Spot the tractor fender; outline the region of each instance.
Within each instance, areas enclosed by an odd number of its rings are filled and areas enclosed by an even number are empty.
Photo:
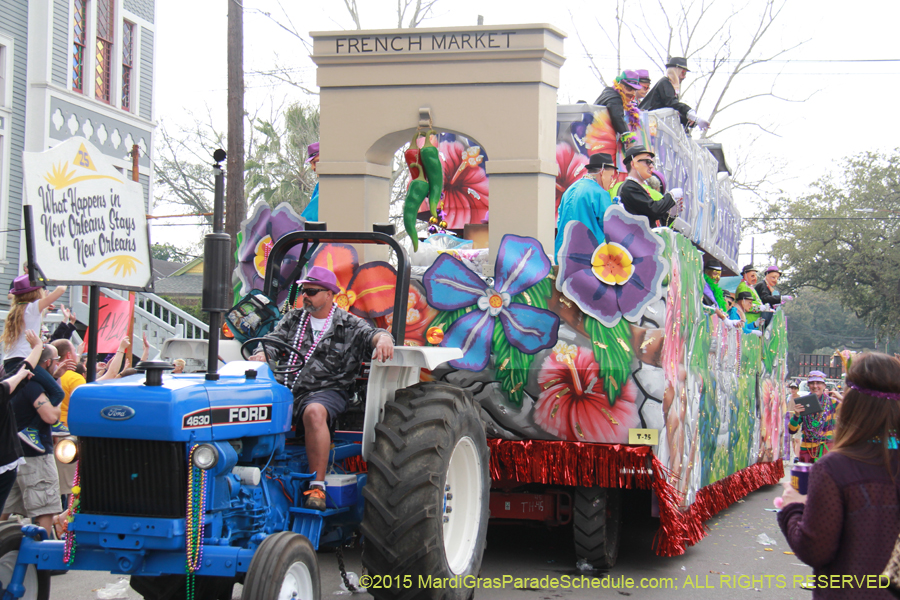
[[[425,368],[431,370],[448,361],[460,358],[464,355],[460,348],[438,347],[395,346],[393,359],[383,362],[372,359],[368,381],[366,397],[366,407],[362,446],[362,458],[367,461],[374,444],[375,427],[383,418],[385,403],[394,400],[395,392],[418,383],[420,378],[420,369]]]

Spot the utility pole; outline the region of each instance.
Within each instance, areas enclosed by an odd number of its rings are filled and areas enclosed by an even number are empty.
[[[246,207],[244,199],[244,133],[243,124],[244,108],[243,104],[244,92],[243,67],[243,30],[242,5],[239,0],[226,0],[228,4],[227,62],[228,84],[227,183],[225,214],[225,232],[231,239],[231,249],[227,261],[229,278],[233,270],[237,236],[240,224],[246,218]]]

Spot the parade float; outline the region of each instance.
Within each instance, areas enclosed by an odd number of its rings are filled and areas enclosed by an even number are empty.
[[[781,479],[787,344],[784,315],[777,311],[762,337],[740,333],[701,305],[704,257],[713,257],[737,273],[740,223],[721,146],[692,141],[671,109],[642,113],[634,133],[653,152],[669,187],[685,191],[685,207],[670,228],[655,228],[614,204],[604,217],[605,239],[597,239],[579,222],[555,233],[556,207],[566,188],[580,178],[590,155],[602,151],[621,157],[605,108],[584,104],[553,107],[555,121],[517,119],[516,111],[543,117],[548,114],[546,89],[561,61],[561,32],[546,25],[493,30],[487,28],[314,34],[322,113],[319,227],[337,231],[388,221],[388,169],[396,152],[406,150],[409,200],[400,222],[413,265],[404,344],[462,348],[463,357],[421,374],[423,379],[445,382],[469,391],[478,402],[491,450],[491,518],[537,521],[553,525],[574,523],[576,554],[599,568],[616,563],[622,488],[652,490],[660,525],[654,548],[660,555],[678,555],[705,536],[703,521],[746,494]],[[364,256],[347,244],[325,244],[312,251],[310,263],[335,269],[340,283],[337,305],[384,327],[395,278],[390,256]],[[244,294],[263,273],[265,244],[239,249]],[[408,154],[432,145],[440,158],[442,187],[434,188],[434,173]],[[493,36],[499,48],[460,48],[463,32]],[[351,98],[360,112],[351,124],[338,117]],[[306,227],[294,214],[291,224],[252,225],[251,230]],[[479,229],[489,229],[487,248],[466,239]],[[478,82],[462,77],[466,60],[479,67]],[[507,60],[540,63],[542,69],[510,69]],[[275,303],[292,302],[286,280]],[[561,254],[552,257],[554,234],[563,237]],[[494,119],[515,124],[500,133]],[[369,55],[357,50],[383,39]],[[344,132],[352,132],[353,145],[340,142]],[[415,234],[413,215],[426,221]],[[537,136],[526,135],[530,123],[540,130]]]
[[[72,395],[69,425],[79,440],[57,445],[79,462],[64,541],[49,541],[41,528],[12,523],[0,530],[0,550],[10,567],[0,585],[14,597],[47,597],[51,571],[67,568],[125,573],[146,598],[230,596],[233,582],[242,581],[245,600],[284,595],[319,597],[318,548],[340,548],[360,532],[366,539],[362,562],[371,574],[411,584],[413,575],[449,578],[478,576],[485,544],[487,518],[572,526],[580,569],[613,567],[622,531],[621,489],[646,490],[660,524],[654,545],[658,555],[676,556],[705,537],[704,520],[753,490],[781,479],[787,344],[784,315],[777,311],[761,336],[745,335],[702,306],[701,269],[707,256],[736,272],[741,228],[720,148],[691,141],[670,110],[641,114],[633,132],[657,155],[657,167],[670,186],[685,190],[685,206],[670,228],[654,228],[616,203],[605,211],[602,240],[578,221],[555,232],[556,204],[595,152],[620,155],[604,107],[555,105],[564,34],[549,25],[313,33],[321,101],[320,222],[308,223],[287,207],[256,206],[244,224],[236,259],[240,301],[233,308],[221,266],[229,240],[222,232],[222,170],[216,166],[215,232],[206,237],[204,302],[215,331],[222,316],[248,357],[263,340],[251,338],[297,302],[296,280],[311,266],[326,266],[338,276],[337,306],[392,331],[398,346],[394,359],[361,371],[344,427],[363,414],[361,428],[334,433],[333,465],[343,472],[328,487],[336,501],[321,512],[302,505],[301,491],[312,476],[292,421],[292,399],[276,376],[289,374],[281,361],[235,362],[217,369],[219,339],[209,340],[206,374],[164,375],[168,363],[142,362],[140,374],[107,385],[83,385]],[[406,149],[409,184],[398,239],[387,236],[395,154]],[[467,598],[472,590],[422,590],[420,596]],[[377,598],[406,597],[401,589],[370,589]],[[74,182],[66,178],[47,182],[58,191]],[[551,256],[557,234],[562,248]]]

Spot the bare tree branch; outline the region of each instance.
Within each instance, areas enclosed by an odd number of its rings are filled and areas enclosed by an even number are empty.
[[[344,4],[352,19],[356,29],[358,30],[362,29],[361,27],[358,8],[356,0],[343,0]]]
[[[719,134],[725,131],[734,127],[747,125],[756,127],[767,133],[772,135],[776,137],[783,137],[771,130],[763,126],[758,123],[746,121],[731,124],[722,129],[719,130],[715,133]]]
[[[319,96],[318,92],[307,87],[293,79],[288,72],[288,69],[282,67],[266,71],[248,71],[247,73],[251,75],[257,75],[277,80],[295,87],[310,96]]]
[[[413,9],[407,25],[408,28],[415,28],[428,18],[434,7],[440,0],[398,0],[398,28],[402,28],[405,15],[411,5]]]
[[[589,61],[589,69],[604,87],[608,86],[600,68],[598,67],[590,50],[589,50],[585,41],[582,37],[579,28],[575,28],[576,35]],[[601,25],[598,19],[597,24],[598,26],[610,42],[612,45],[612,41],[602,24]],[[575,22],[575,16],[570,12],[570,17],[573,23]]]
[[[708,120],[711,122],[716,115],[723,100],[735,78],[740,74],[754,49],[763,37],[782,10],[785,5],[784,1],[777,10],[774,10],[774,4],[776,0],[767,0],[766,5],[761,16],[755,32],[736,66],[729,75],[717,98],[712,110],[709,114]]]
[[[812,93],[808,96],[801,99],[789,98],[777,95],[772,91],[766,92],[755,94],[737,99],[723,106],[719,110],[720,113],[730,107],[739,103],[763,97],[770,97],[782,101],[792,103],[802,103],[807,101],[813,97],[818,91]]]
[[[621,50],[622,46],[621,41],[624,19],[625,21],[625,0],[622,0],[620,5],[619,0],[616,0],[616,25],[617,41],[616,45],[617,53],[617,58],[616,75],[622,72],[621,57]]]
[[[304,35],[300,34],[289,18],[279,2],[279,6],[281,9],[290,26],[286,26],[277,19],[273,17],[271,13],[255,8],[245,7],[243,11],[259,14],[271,21],[277,26],[299,40],[306,47],[307,51],[312,52],[312,44]]]

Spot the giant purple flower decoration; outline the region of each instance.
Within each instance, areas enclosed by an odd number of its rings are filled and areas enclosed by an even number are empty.
[[[277,240],[287,233],[304,230],[306,220],[301,217],[286,203],[281,204],[273,211],[266,203],[259,203],[250,217],[241,224],[242,236],[237,252],[238,263],[236,267],[242,286],[241,294],[245,295],[252,289],[263,289],[266,265],[269,253]],[[290,252],[280,266],[282,280],[288,277],[296,263],[300,250],[300,246]],[[276,302],[280,304],[286,296],[289,286],[283,284]]]
[[[557,289],[577,304],[583,312],[595,318],[606,327],[614,327],[622,317],[638,323],[647,305],[662,295],[662,281],[668,269],[668,261],[663,257],[664,243],[651,229],[646,217],[630,215],[621,205],[611,205],[604,214],[604,242],[600,243],[586,226],[578,221],[571,221],[566,225],[558,257],[559,265]]]
[[[473,306],[478,310],[472,310],[454,322],[444,336],[441,346],[461,348],[465,356],[449,363],[452,367],[474,371],[483,370],[489,362],[495,319],[499,318],[506,337],[512,346],[527,354],[532,354],[556,344],[560,317],[549,311],[510,301],[512,297],[527,290],[545,278],[550,271],[550,263],[539,242],[534,239],[507,234],[502,238],[497,257],[493,285],[489,286],[481,278],[453,256],[442,254],[425,273],[423,281],[429,305],[443,311],[454,311]]]

